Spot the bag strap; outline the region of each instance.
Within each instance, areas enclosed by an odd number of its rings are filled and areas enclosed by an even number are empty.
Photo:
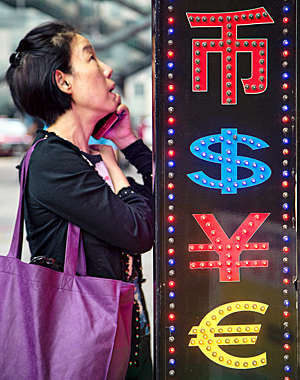
[[[12,239],[8,255],[9,257],[13,257],[21,260],[23,239],[24,211],[24,196],[28,171],[30,158],[37,144],[48,138],[47,134],[45,137],[36,141],[26,153],[22,164],[20,178],[20,185],[19,202],[16,220]],[[65,254],[64,273],[75,277],[76,272],[82,275],[86,275],[86,266],[84,249],[79,227],[69,222],[68,225],[67,237]]]

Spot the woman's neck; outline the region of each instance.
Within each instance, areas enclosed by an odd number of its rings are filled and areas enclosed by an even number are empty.
[[[59,117],[55,123],[51,125],[48,129],[49,132],[53,132],[60,137],[71,142],[76,146],[82,151],[89,153],[89,149],[88,142],[98,118],[92,117],[84,117],[80,116],[73,111],[75,110],[69,110]]]

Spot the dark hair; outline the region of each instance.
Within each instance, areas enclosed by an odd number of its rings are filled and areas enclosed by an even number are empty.
[[[12,97],[17,107],[22,112],[41,119],[49,125],[55,122],[59,116],[65,113],[65,111],[71,108],[72,100],[71,95],[63,92],[58,88],[54,75],[57,68],[65,73],[71,73],[71,67],[70,63],[71,53],[71,43],[73,38],[77,32],[73,27],[67,24],[59,22],[48,22],[37,27],[30,31],[20,42],[15,52],[10,57],[10,65],[5,76],[10,89]]]

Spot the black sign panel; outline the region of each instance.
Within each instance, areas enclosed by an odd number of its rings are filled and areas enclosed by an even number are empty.
[[[286,379],[297,378],[297,325],[295,281],[297,277],[295,196],[296,180],[296,1],[214,0],[207,2],[196,0],[168,0],[154,4],[155,58],[156,208],[157,233],[156,238],[156,379],[163,379]]]

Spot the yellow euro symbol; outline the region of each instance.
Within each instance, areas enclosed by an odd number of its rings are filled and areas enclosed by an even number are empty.
[[[198,346],[200,349],[209,359],[222,366],[235,369],[251,369],[267,365],[266,352],[256,356],[243,358],[230,355],[221,349],[220,346],[229,345],[244,345],[255,344],[257,340],[257,335],[261,328],[261,324],[237,325],[218,325],[221,320],[232,313],[247,311],[256,312],[264,315],[268,308],[268,305],[259,302],[247,301],[238,301],[221,305],[208,313],[202,320],[198,326],[193,326],[188,335],[198,335],[190,340],[189,345],[193,347]]]

